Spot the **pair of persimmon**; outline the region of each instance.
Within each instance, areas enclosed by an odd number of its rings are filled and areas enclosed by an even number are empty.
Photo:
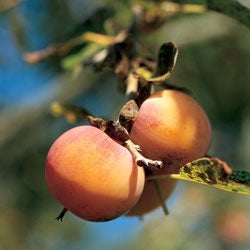
[[[106,134],[97,128],[90,126],[79,126],[67,131],[58,138],[51,147],[47,157],[45,174],[48,187],[54,198],[68,210],[85,220],[94,221],[104,221],[111,220],[125,214],[132,216],[140,216],[161,205],[153,183],[146,181],[144,168],[137,166],[135,159],[127,149],[113,140]],[[208,149],[211,139],[211,128],[209,120],[201,106],[189,95],[177,90],[164,90],[155,93],[142,104],[130,133],[131,140],[140,147],[142,155],[150,159],[163,161],[163,166],[160,170],[150,169],[156,174],[166,174],[177,173],[181,166],[188,162],[204,156]],[[176,180],[166,179],[158,182],[164,201],[168,198],[174,189]]]

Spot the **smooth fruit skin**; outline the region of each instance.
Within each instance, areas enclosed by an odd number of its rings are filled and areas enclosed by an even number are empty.
[[[140,146],[143,155],[154,160],[162,160],[164,165],[162,169],[158,171],[162,173],[178,173],[180,167],[189,162],[198,158],[202,157],[206,154],[210,144],[212,135],[210,122],[206,114],[199,104],[189,95],[177,90],[162,90],[154,94],[141,105],[138,115],[131,129],[131,137],[132,141]],[[154,171],[158,172],[154,169],[150,169]]]
[[[88,221],[107,221],[118,217],[134,206],[137,202],[143,190],[145,179],[144,169],[137,166],[129,151],[114,141],[103,132],[95,127],[87,126],[80,126],[69,130],[64,133],[54,142],[49,151],[47,157],[45,171],[46,182],[51,193],[57,201],[74,214]]]
[[[156,190],[156,188],[152,180],[145,183],[145,184],[143,192],[138,202],[126,215],[127,216],[138,216],[140,217],[145,215],[160,207],[161,205],[160,199]],[[167,200],[174,190],[176,186],[177,181],[173,179],[160,179],[162,180],[157,180],[159,188],[161,192],[162,197],[165,202]]]

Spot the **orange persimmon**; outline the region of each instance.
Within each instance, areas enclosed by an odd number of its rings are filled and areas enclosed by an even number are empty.
[[[145,179],[144,169],[137,166],[135,161],[130,152],[125,148],[113,140],[101,130],[91,126],[80,126],[71,129],[62,134],[53,144],[50,149],[47,156],[45,172],[46,181],[49,189],[52,195],[61,205],[74,214],[88,221],[105,221],[114,219],[124,214],[138,202],[143,190]]]
[[[140,146],[143,155],[148,158],[155,160],[161,160],[163,163],[163,168],[159,170],[151,169],[153,171],[164,173],[178,173],[180,167],[187,163],[196,159],[202,157],[206,154],[210,144],[212,135],[210,122],[206,114],[200,105],[189,95],[183,92],[176,90],[163,90],[155,93],[149,98],[143,102],[131,130],[130,136],[132,141]]]

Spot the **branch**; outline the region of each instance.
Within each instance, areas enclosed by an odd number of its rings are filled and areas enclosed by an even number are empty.
[[[71,39],[66,42],[61,44],[51,45],[46,48],[39,51],[29,52],[25,53],[23,57],[26,62],[31,63],[36,63],[46,59],[51,56],[53,55],[57,55],[61,56],[65,55],[71,51],[74,48],[79,45],[84,43],[85,42],[91,42],[100,46],[100,48],[103,47],[110,45],[118,41],[122,38],[123,38],[124,33],[120,34],[116,37],[112,37],[105,35],[92,32],[85,32],[83,33],[77,37]]]
[[[125,142],[125,146],[130,152],[133,156],[138,166],[145,167],[149,167],[153,168],[158,169],[162,168],[163,164],[161,161],[156,160],[152,160],[144,157],[139,151],[140,151],[140,147],[137,145],[135,145],[130,139]]]
[[[132,142],[129,135],[128,131],[118,122],[110,121],[105,121],[104,119],[96,117],[90,116],[87,117],[91,125],[105,132],[108,136],[128,149],[134,158],[136,162],[137,165],[141,167],[149,167],[158,169],[162,167],[163,163],[160,161],[156,160],[152,160],[144,157],[139,151],[140,151],[140,147]]]
[[[206,0],[206,4],[208,9],[213,10],[226,15],[234,19],[243,24],[249,28],[250,28],[250,10],[246,7],[239,3],[234,0]]]

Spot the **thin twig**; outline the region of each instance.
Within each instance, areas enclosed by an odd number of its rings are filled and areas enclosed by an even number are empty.
[[[131,140],[127,140],[125,143],[125,147],[129,150],[134,157],[136,162],[138,166],[145,167],[151,167],[159,169],[160,168],[163,166],[163,163],[160,161],[148,159],[144,157],[144,156],[140,154],[140,148],[139,146],[134,144]]]
[[[31,63],[36,63],[48,58],[49,57],[56,54],[62,56],[66,54],[78,45],[82,44],[85,42],[92,42],[100,45],[104,47],[114,43],[123,39],[124,34],[120,33],[117,37],[112,37],[105,35],[97,33],[91,32],[84,32],[84,33],[80,35],[77,37],[71,39],[66,42],[61,44],[51,45],[44,49],[43,50],[25,53],[23,57],[26,62]]]

